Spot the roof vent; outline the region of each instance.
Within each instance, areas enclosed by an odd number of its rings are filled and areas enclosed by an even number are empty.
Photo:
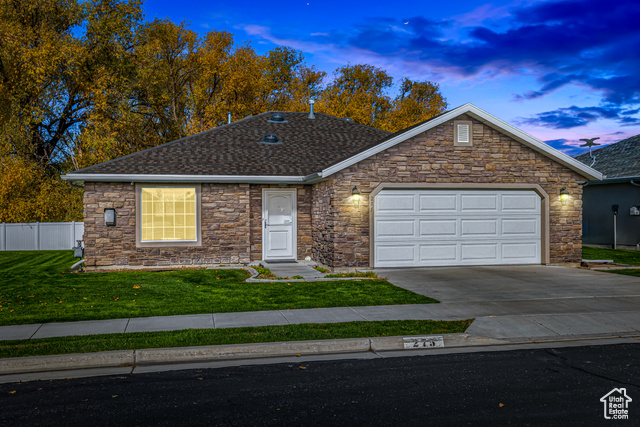
[[[352,123],[354,122],[353,119],[349,118],[350,117],[346,117],[342,120],[349,122],[353,122]]]
[[[288,122],[284,120],[284,115],[281,113],[272,113],[268,121],[270,123],[286,123]]]
[[[264,137],[262,141],[260,141],[261,144],[268,145],[279,145],[283,144],[278,139],[277,135],[273,133],[269,133],[264,136]]]
[[[315,100],[312,98],[310,98],[309,101],[310,109],[310,113],[308,117],[310,119],[314,119],[316,118],[314,113],[313,106],[315,104]]]

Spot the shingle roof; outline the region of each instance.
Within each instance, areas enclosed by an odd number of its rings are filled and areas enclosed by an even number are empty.
[[[640,134],[639,134],[613,144],[592,151],[593,156],[595,156],[596,160],[592,167],[606,175],[606,179],[621,177],[635,177],[640,176]],[[588,152],[575,157],[575,159],[587,165],[591,165],[592,160]]]
[[[228,175],[251,176],[307,176],[352,156],[386,138],[390,133],[320,113],[315,113],[316,119],[308,119],[308,113],[294,112],[283,113],[286,123],[273,123],[267,122],[273,112],[267,112],[207,131],[67,174],[138,174],[161,175]],[[267,133],[275,133],[282,145],[264,145],[259,143]]]

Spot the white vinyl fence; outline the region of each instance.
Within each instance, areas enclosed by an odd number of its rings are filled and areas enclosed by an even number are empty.
[[[35,223],[0,223],[0,251],[25,250],[68,250],[76,246],[76,240],[82,240],[84,231],[84,222],[61,222],[41,223],[37,222]]]

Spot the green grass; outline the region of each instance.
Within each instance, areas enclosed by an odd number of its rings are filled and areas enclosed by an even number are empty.
[[[411,320],[397,321],[354,322],[326,324],[307,324],[219,329],[197,329],[163,332],[152,332],[64,337],[11,341],[0,341],[0,358],[58,354],[81,353],[117,350],[176,347],[268,342],[315,340],[366,337],[421,335],[428,334],[463,333],[474,319],[469,320],[452,321]]]
[[[378,280],[352,280],[321,282],[244,283],[249,273],[241,269],[227,270],[189,270],[154,272],[144,271],[69,273],[69,268],[75,260],[71,251],[30,251],[26,252],[0,252],[0,325],[6,325],[168,315],[347,306],[432,303],[437,301]]]
[[[371,271],[366,271],[364,272],[356,272],[342,273],[328,274],[323,277],[328,278],[337,278],[346,277],[353,278],[351,277],[373,278],[378,278],[377,274],[375,272]]]
[[[601,260],[613,260],[615,263],[633,265],[640,265],[640,251],[630,250],[625,250],[601,248],[585,246],[582,251],[582,259]]]
[[[316,267],[312,267],[316,270],[322,273],[327,273],[331,271],[327,269],[319,266],[314,266]]]

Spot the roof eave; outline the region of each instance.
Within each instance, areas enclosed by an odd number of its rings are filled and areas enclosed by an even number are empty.
[[[231,175],[164,175],[142,174],[88,174],[70,173],[60,177],[64,180],[80,182],[130,182],[134,183],[138,182],[157,183],[182,183],[186,182],[199,183],[238,183],[261,184],[295,184],[306,183],[308,179],[316,178],[318,174],[314,174],[307,176],[243,176],[239,175],[235,176]]]

